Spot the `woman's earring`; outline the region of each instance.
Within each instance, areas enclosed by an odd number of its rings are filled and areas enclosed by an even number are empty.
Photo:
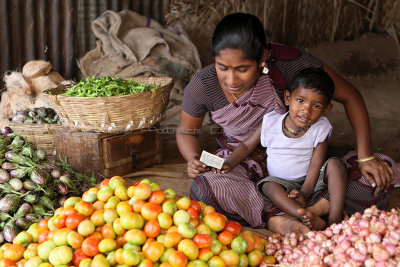
[[[263,68],[262,72],[265,74],[268,74],[269,73],[269,69],[267,67],[265,62],[264,61],[261,65]]]

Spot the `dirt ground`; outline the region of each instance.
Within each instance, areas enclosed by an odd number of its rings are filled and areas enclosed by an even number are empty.
[[[400,107],[399,103],[400,99],[400,53],[391,37],[387,35],[378,35],[370,33],[352,41],[341,41],[334,43],[323,43],[317,46],[302,48],[306,51],[321,59],[353,84],[364,97],[370,115],[372,141],[374,150],[391,156],[396,162],[400,162]],[[170,187],[176,190],[179,196],[187,196],[192,182],[186,175],[186,165],[177,148],[174,135],[163,135],[163,163],[129,175],[130,179],[135,180],[147,177],[159,183],[162,188]],[[336,103],[328,117],[333,126],[333,133],[330,141],[331,145],[342,147],[355,147],[355,139],[349,122],[346,117],[342,105]],[[208,151],[215,151],[216,145],[213,136],[206,134],[199,137],[204,149]],[[391,194],[390,207],[400,207],[400,188],[396,188]]]

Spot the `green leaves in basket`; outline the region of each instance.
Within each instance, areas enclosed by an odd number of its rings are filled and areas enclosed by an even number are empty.
[[[158,89],[160,86],[155,84],[151,85],[142,84],[132,79],[128,80],[117,77],[101,77],[101,78],[92,76],[94,77],[88,77],[76,84],[69,88],[65,93],[61,94],[63,96],[90,97],[95,97],[116,96],[132,94],[145,92]]]

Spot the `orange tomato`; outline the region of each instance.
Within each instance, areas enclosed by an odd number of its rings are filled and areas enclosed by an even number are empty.
[[[83,201],[81,201],[75,204],[75,208],[79,214],[80,214],[84,216],[89,216],[93,213],[94,209],[93,204],[89,202]]]
[[[165,198],[165,196],[163,192],[164,191],[158,190],[154,191],[153,191],[150,196],[148,200],[148,202],[157,203],[155,204],[160,204],[160,205],[164,202]]]
[[[74,207],[68,206],[69,207],[64,207],[61,212],[61,215],[64,215],[68,216],[77,212]]]
[[[263,246],[262,242],[261,237],[257,235],[253,235],[255,245],[254,248],[255,250],[259,250],[261,251],[263,250]]]
[[[202,248],[210,247],[212,243],[212,239],[210,235],[206,234],[196,234],[193,238],[193,242],[195,243],[197,247]]]
[[[147,238],[143,245],[142,246],[142,251],[145,252],[151,243],[155,242],[156,240],[153,238]]]
[[[58,229],[53,229],[55,230],[51,230],[48,235],[47,238],[47,240],[53,240],[53,238]]]
[[[12,244],[12,245],[6,248],[3,253],[3,257],[6,258],[7,258],[15,262],[16,262],[24,257],[23,256],[25,249],[22,245],[18,244]]]
[[[12,267],[17,266],[15,262],[13,260],[6,258],[4,258],[0,260],[0,267]]]
[[[97,226],[103,226],[105,224],[104,215],[104,211],[102,208],[101,210],[97,210],[95,211],[91,214],[90,219],[96,227]]]
[[[50,232],[49,230],[44,230],[40,232],[38,236],[38,243],[40,244],[48,240],[48,236]]]
[[[76,231],[72,231],[68,233],[67,238],[68,243],[73,249],[77,249],[80,248],[84,240],[84,237],[77,232]]]
[[[181,267],[186,266],[188,262],[188,258],[184,253],[180,251],[174,250],[173,252],[172,250],[168,256],[168,262],[174,267]]]
[[[149,203],[144,204],[141,210],[141,215],[147,220],[152,220],[152,219],[156,220],[158,216],[162,211],[162,207],[158,204],[149,202]]]
[[[99,210],[104,208],[105,204],[106,203],[100,200],[98,200],[96,201],[92,204],[93,208],[93,210]]]
[[[58,215],[60,216],[55,216],[53,223],[56,228],[60,229],[65,227],[65,224],[67,216],[63,215]]]
[[[248,249],[247,247],[246,253],[248,253],[254,250],[255,248],[255,241],[253,235],[248,234],[244,234],[240,236],[242,237],[246,240],[248,244]]]
[[[90,258],[81,250],[83,249],[80,248],[76,249],[73,253],[72,264],[73,262],[74,266],[79,266],[79,263],[83,260],[87,258]]]
[[[147,203],[145,200],[142,200],[138,199],[134,201],[132,205],[134,213],[135,212],[140,213],[143,206],[143,205]]]
[[[164,245],[161,243],[156,241],[151,243],[150,243],[146,250],[144,251],[145,253],[145,257],[151,260],[153,263],[158,261],[163,254],[165,249]]]
[[[225,230],[219,233],[217,239],[222,243],[220,244],[226,245],[230,244],[232,241],[234,237],[232,233],[228,231]]]
[[[128,187],[127,190],[127,194],[129,198],[132,198],[134,195],[135,186],[132,185]]]
[[[238,236],[243,230],[243,228],[238,222],[234,221],[227,221],[225,225],[224,230],[231,232],[234,236]]]
[[[99,185],[99,187],[100,189],[104,187],[109,185],[109,183],[110,179],[104,179]]]
[[[133,210],[131,206],[128,201],[122,201],[118,203],[116,208],[117,212],[120,217],[125,214],[129,212],[132,212]]]
[[[124,185],[127,186],[127,182],[123,177],[119,176],[114,176],[110,178],[109,183],[110,183],[115,180],[119,180],[123,182]]]
[[[115,261],[120,265],[123,265],[125,263],[124,260],[123,254],[124,250],[125,249],[120,248],[116,250],[114,257]]]
[[[87,235],[87,239],[89,237],[96,238],[100,240],[104,238],[103,237],[101,233],[102,232],[95,231],[95,232],[91,234],[88,236]]]
[[[100,242],[100,240],[96,238],[90,237],[89,237],[85,239],[82,244],[82,249],[83,253],[90,257],[93,257],[99,253],[98,246]]]
[[[154,220],[150,220],[147,222],[146,223],[144,227],[144,231],[147,237],[150,237],[155,238],[160,234],[161,230],[161,228],[158,221],[153,219]]]
[[[203,220],[206,225],[213,231],[215,232],[219,232],[224,229],[225,225],[226,222],[224,217],[222,214],[215,212],[211,213],[210,213],[204,216]]]
[[[127,193],[127,188],[123,185],[119,185],[115,187],[114,191],[114,195],[120,199],[120,200],[125,201],[130,199]]]
[[[208,247],[204,247],[206,248],[200,248],[198,257],[199,259],[204,261],[206,262],[214,255],[212,249]]]
[[[68,214],[65,222],[65,226],[70,229],[76,229],[80,223],[86,219],[86,217],[78,213],[73,213],[69,215]],[[70,206],[69,208],[71,208]]]
[[[203,216],[207,215],[207,214],[215,212],[215,208],[211,206],[207,206],[203,208],[202,212]]]
[[[164,237],[163,239],[163,243],[165,247],[170,248],[171,248],[177,245],[182,239],[183,238],[181,234],[173,231],[174,232],[167,232]]]
[[[51,218],[47,218],[45,219],[41,219],[43,220],[39,221],[38,226],[38,230],[40,231],[44,230],[48,230],[48,222],[50,219]]]
[[[111,224],[106,224],[102,226],[101,233],[104,238],[110,238],[115,239],[116,235],[115,230],[114,232],[113,228]]]

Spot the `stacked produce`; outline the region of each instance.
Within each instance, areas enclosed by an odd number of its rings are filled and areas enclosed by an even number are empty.
[[[54,124],[61,124],[59,117],[56,113],[52,108],[40,107],[41,108],[36,108],[23,110],[19,111],[16,112],[11,119],[12,122],[18,123],[39,124],[45,124],[43,123]]]
[[[269,237],[265,248],[267,255],[274,255],[277,261],[285,266],[382,266],[400,266],[400,215],[399,210],[392,209],[390,212],[379,210],[374,206],[365,210],[363,214],[356,213],[346,220],[341,223],[332,225],[323,231],[312,231],[302,235],[291,233],[282,238],[280,235],[275,234]]]
[[[116,96],[147,92],[148,91],[158,89],[160,86],[154,84],[152,85],[141,84],[133,79],[128,80],[117,77],[105,76],[107,77],[88,77],[82,80],[78,83],[70,87],[65,93],[61,94],[63,96],[90,97],[95,97]]]
[[[102,181],[98,187],[91,188],[80,197],[71,197],[66,200],[62,208],[57,209],[53,217],[44,219],[17,235],[12,244],[2,245],[0,252],[0,266],[7,263],[26,267],[69,266],[89,267],[102,266],[158,266],[163,267],[174,266],[259,266],[266,256],[264,250],[266,240],[248,231],[244,231],[238,222],[229,221],[212,207],[185,197],[179,198],[175,196],[175,191],[171,189],[161,190],[157,184],[145,179],[128,186],[126,180],[118,176]]]
[[[62,205],[65,200],[72,195],[79,195],[88,188],[94,185],[96,181],[94,177],[90,178],[84,175],[74,172],[66,161],[58,161],[47,159],[45,151],[41,148],[34,146],[15,133],[9,127],[4,127],[1,131],[0,142],[0,244],[6,241],[11,242],[20,230],[26,230],[31,224],[39,221],[43,218],[52,216],[55,209]]]

